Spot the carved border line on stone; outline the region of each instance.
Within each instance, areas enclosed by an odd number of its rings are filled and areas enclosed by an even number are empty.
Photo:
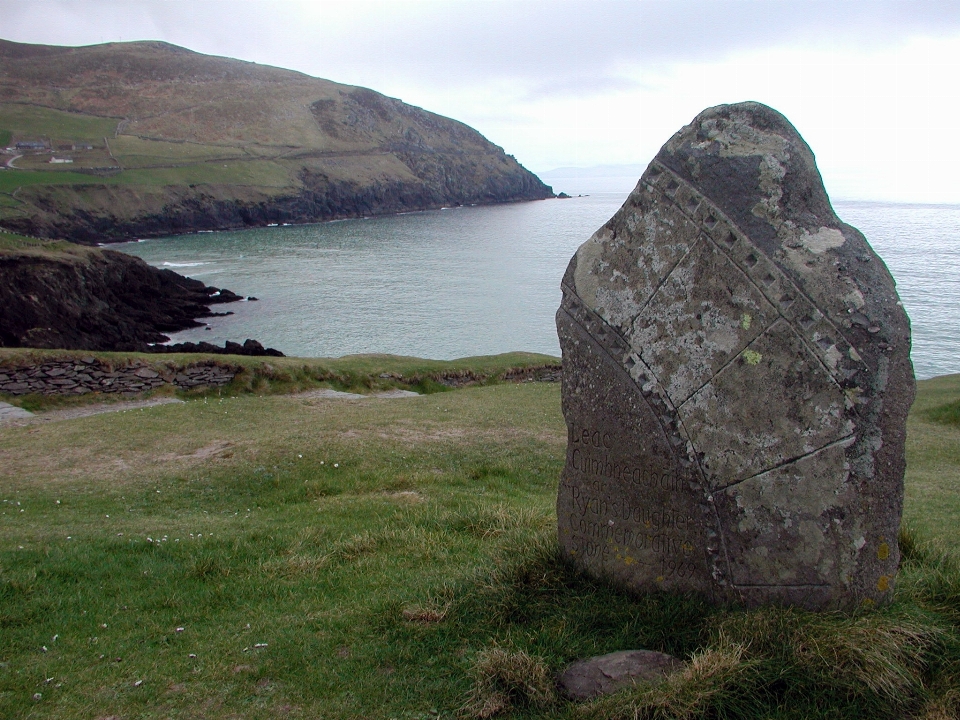
[[[777,319],[772,322],[737,352],[712,375],[678,404],[673,403],[653,369],[646,364],[637,348],[631,347],[632,353],[624,358],[624,364],[630,368],[630,374],[636,384],[644,388],[649,382],[655,385],[659,400],[669,406],[671,414],[676,417],[676,424],[689,446],[691,456],[696,458],[699,472],[705,486],[715,493],[737,485],[769,472],[812,456],[838,444],[849,445],[852,435],[845,435],[811,450],[785,459],[777,464],[762,468],[750,475],[714,487],[707,482],[708,475],[700,463],[701,453],[697,450],[690,434],[686,429],[679,409],[691,398],[712,382],[740,357],[741,353],[763,338],[766,332],[780,322],[786,323],[792,333],[815,361],[819,363],[823,371],[843,390],[821,359],[804,340],[801,334],[777,308],[770,298],[744,268],[731,258],[732,264],[750,284],[754,285],[762,298],[774,312]],[[704,230],[702,221],[686,212],[676,198],[685,182],[681,177],[678,181],[669,196],[658,188],[644,182],[645,186],[679,209],[684,216],[700,228],[697,239],[686,253],[679,257],[665,274],[638,313],[642,315],[661,287],[669,280],[670,276],[696,248],[701,241],[720,247]],[[713,218],[712,226],[718,226],[722,221],[734,226],[719,209],[712,207],[707,199],[700,193],[690,190],[687,206],[695,211],[700,210],[707,204],[708,217]],[[619,332],[598,316],[597,320],[613,331]],[[791,283],[790,278],[783,277],[784,283]],[[564,286],[567,291],[573,293],[572,288]],[[640,365],[639,373],[633,370]],[[783,275],[774,265],[773,269]],[[796,294],[801,295],[800,291],[796,288]],[[666,168],[667,173],[673,172]]]
[[[608,359],[615,372],[620,373],[648,406],[673,451],[677,463],[685,469],[695,468],[700,484],[691,483],[689,488],[704,500],[698,504],[708,525],[706,554],[712,560],[711,574],[719,587],[733,587],[731,566],[725,540],[720,530],[720,518],[697,453],[677,411],[653,373],[615,328],[587,306],[572,287],[562,282],[561,286],[568,299],[567,307],[561,306],[560,310],[569,318],[582,337]],[[646,381],[641,384],[626,367],[640,364],[641,375]]]
[[[748,234],[744,232],[705,195],[667,167],[654,160],[641,180],[650,189],[673,204],[680,212],[699,227],[704,235],[739,268],[756,288],[771,304],[780,316],[790,324],[801,341],[821,363],[826,371],[841,388],[846,387],[860,369],[877,370],[868,364],[840,329],[816,307],[812,300],[769,258],[753,244]],[[846,371],[831,368],[841,358],[848,367]]]
[[[698,227],[699,235],[721,251],[770,304],[782,322],[786,322],[800,343],[819,364],[828,377],[842,390],[850,386],[850,381],[862,370],[870,367],[844,335],[813,303],[810,299],[776,264],[754,245],[750,238],[707,197],[663,165],[654,162],[641,180],[648,190],[661,196]],[[783,461],[713,490],[719,492],[837,446],[848,447],[854,440],[854,435],[846,435],[812,451]],[[735,583],[731,574],[731,585],[739,593],[752,590],[766,591],[807,592],[830,591],[830,583],[802,584],[749,584]],[[694,393],[690,397],[714,380],[742,353],[742,348]],[[779,321],[775,321],[743,348],[748,348]],[[682,259],[665,274],[664,283],[680,263]],[[831,338],[841,338],[835,343]]]
[[[845,449],[855,442],[856,438],[856,434],[850,434],[830,442],[809,452],[788,459],[757,472],[754,474],[731,482],[725,485],[718,485],[715,489],[716,492],[728,489],[749,481],[759,476],[785,467],[805,459],[810,458],[826,450],[836,447],[842,447]]]
[[[640,182],[671,204],[700,229],[698,240],[704,238],[726,255],[768,302],[783,321],[787,323],[797,338],[841,390],[846,391],[850,379],[863,369],[872,370],[836,326],[818,310],[802,290],[771,260],[754,246],[750,238],[705,195],[661,163],[653,160]],[[714,492],[729,488],[775,469],[789,465],[838,444],[849,445],[854,435],[845,435],[809,452],[795,456],[726,485],[715,487]],[[825,356],[833,346],[840,352],[841,346],[827,339],[830,334],[843,340],[846,352],[841,354],[859,366],[856,370],[844,372],[831,369]],[[708,379],[689,395],[684,402],[708,385],[739,357],[741,351],[735,354]],[[696,243],[665,275],[662,285],[694,247]],[[748,348],[777,322],[773,322],[743,348]],[[653,372],[644,364],[645,374],[660,383]],[[689,436],[675,407],[680,425],[685,435]],[[809,331],[812,339],[808,340],[805,331]],[[699,458],[699,454],[694,447],[694,456]]]
[[[753,244],[752,240],[707,197],[669,169],[655,162],[640,181],[646,190],[663,198],[698,228],[697,240],[667,271],[640,310],[640,315],[662,286],[702,240],[720,251],[770,305],[777,319],[737,352],[685,400],[713,381],[749,347],[779,322],[783,322],[841,392],[851,386],[851,380],[859,371],[870,368],[846,337],[785,272]],[[678,407],[671,401],[658,377],[617,329],[588,308],[572,287],[562,283],[570,311],[562,309],[586,341],[603,353],[619,371],[627,375],[632,385],[649,406],[681,465],[688,469],[694,464],[700,484],[691,482],[691,489],[704,499],[699,505],[708,523],[706,552],[712,563],[712,573],[718,585],[732,588],[737,592],[753,590],[813,591],[830,589],[830,583],[770,584],[740,584],[734,583],[724,535],[718,532],[720,521],[713,494],[838,446],[847,447],[855,438],[851,435],[844,435],[808,452],[792,457],[716,488],[710,487],[699,453],[684,425]]]

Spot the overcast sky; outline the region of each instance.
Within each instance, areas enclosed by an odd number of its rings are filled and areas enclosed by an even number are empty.
[[[830,194],[836,198],[960,203],[960,143],[956,139],[960,115],[960,0],[547,0],[398,0],[360,1],[172,0],[0,0],[0,37],[23,42],[77,45],[123,40],[163,40],[198,51],[284,67],[349,84],[362,85],[470,124],[536,172],[558,167],[646,163],[675,131],[707,106],[745,100],[763,101],[784,113],[813,147]]]

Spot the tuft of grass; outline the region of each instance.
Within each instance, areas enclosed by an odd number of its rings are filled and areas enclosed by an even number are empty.
[[[510,651],[497,646],[478,652],[471,669],[474,680],[474,685],[467,702],[462,709],[463,714],[483,720],[517,709],[532,707],[542,709],[550,706],[557,700],[554,685],[550,670],[542,658],[532,656],[523,651]]]
[[[737,714],[740,710],[749,710],[754,703],[759,679],[758,662],[745,660],[745,647],[732,643],[725,643],[720,647],[705,649],[693,655],[682,670],[668,676],[660,683],[639,683],[620,692],[600,698],[575,709],[574,717],[601,720],[685,720],[708,716],[719,710],[727,717],[747,717]]]

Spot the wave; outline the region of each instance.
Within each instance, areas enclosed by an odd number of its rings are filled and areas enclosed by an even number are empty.
[[[204,262],[184,262],[180,263],[170,262],[164,261],[161,266],[172,267],[196,267],[206,265],[210,263]]]

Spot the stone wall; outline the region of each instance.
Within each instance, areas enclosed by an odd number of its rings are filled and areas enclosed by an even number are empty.
[[[114,366],[103,360],[89,356],[78,358],[46,361],[36,365],[9,367],[0,366],[0,392],[15,395],[36,393],[45,395],[68,394],[84,394],[92,392],[117,393],[130,396],[171,384],[181,389],[203,386],[221,386],[230,382],[242,368],[234,366],[223,366],[207,361],[179,369],[159,367],[136,361]]]
[[[551,364],[542,366],[515,368],[508,369],[498,378],[510,382],[560,382],[562,372],[560,364]],[[428,378],[448,387],[459,388],[483,383],[491,379],[491,376],[475,372],[469,369],[445,371],[429,374]],[[380,378],[393,378],[411,384],[416,384],[424,379],[420,375],[407,378],[399,375],[384,373]]]
[[[562,368],[560,364],[554,365],[547,365],[539,367],[521,368],[516,368],[506,371],[503,377],[504,381],[525,382],[560,382],[562,375]]]

